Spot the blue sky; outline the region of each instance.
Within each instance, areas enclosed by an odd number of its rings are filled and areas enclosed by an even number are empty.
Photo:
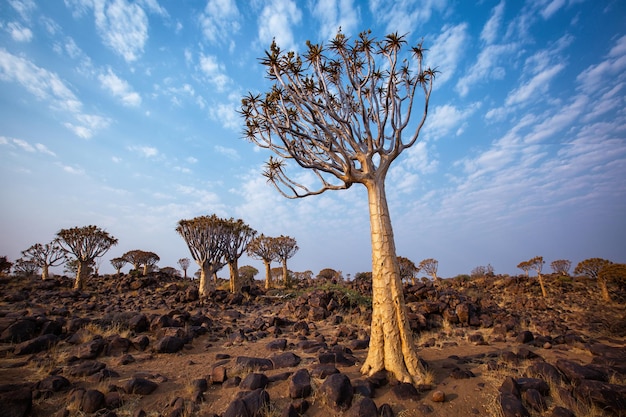
[[[516,264],[540,254],[548,263],[557,259],[581,260],[595,256],[626,263],[626,3],[620,0],[487,0],[474,2],[454,0],[301,0],[207,0],[203,1],[153,0],[70,0],[60,1],[0,0],[0,179],[3,195],[0,205],[0,254],[15,260],[30,244],[50,242],[60,228],[97,224],[120,240],[105,256],[100,270],[110,273],[109,259],[132,249],[151,250],[161,256],[160,266],[176,266],[177,259],[190,256],[184,243],[174,230],[179,220],[209,214],[242,219],[262,234],[294,236],[301,249],[289,263],[293,271],[333,268],[348,274],[371,270],[367,196],[363,186],[299,200],[285,200],[261,177],[262,165],[270,156],[242,138],[242,121],[236,111],[244,94],[265,91],[269,86],[258,60],[274,38],[282,49],[302,50],[306,41],[323,42],[331,38],[339,27],[351,37],[368,28],[379,38],[390,32],[406,33],[410,45],[424,39],[428,64],[439,69],[428,118],[419,143],[403,154],[387,176],[387,190],[398,253],[415,261],[435,257],[442,277],[471,272],[474,267],[490,263],[497,273],[517,274]],[[260,262],[243,258],[239,265],[250,264],[262,270]]]

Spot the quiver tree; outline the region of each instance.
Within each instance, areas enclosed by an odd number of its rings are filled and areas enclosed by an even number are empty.
[[[270,157],[264,174],[285,198],[298,198],[320,194],[326,191],[347,189],[354,183],[362,184],[367,191],[369,205],[372,251],[373,305],[369,351],[361,370],[367,376],[385,369],[402,382],[420,382],[426,374],[415,347],[407,316],[385,188],[385,179],[391,165],[402,152],[416,143],[425,120],[436,70],[423,67],[423,48],[421,42],[406,52],[406,37],[391,33],[381,41],[371,38],[369,32],[362,32],[352,43],[341,31],[326,45],[307,43],[306,51],[301,55],[294,52],[283,52],[274,41],[261,62],[273,84],[268,92],[262,95],[250,94],[242,100],[241,112],[246,122],[245,136],[259,147],[271,150],[278,158]],[[320,183],[317,189],[295,181],[286,173],[291,161],[311,171]],[[423,96],[423,111],[416,121],[410,120],[414,110],[414,100],[418,95]]]
[[[278,255],[276,245],[276,238],[271,237],[261,234],[253,239],[249,244],[247,248],[247,253],[251,258],[260,259],[263,261],[265,269],[265,289],[271,289],[271,262],[278,260]]]
[[[68,252],[74,255],[78,264],[76,279],[74,286],[75,289],[84,289],[86,285],[86,281],[91,267],[95,262],[96,258],[103,256],[110,248],[118,243],[117,239],[113,237],[107,232],[94,225],[79,227],[60,230],[57,234],[61,246]]]
[[[251,240],[253,239],[257,232],[240,219],[236,220],[231,219],[227,223],[227,228],[224,254],[225,260],[229,266],[230,278],[230,291],[233,293],[239,291],[240,287],[239,279],[238,260],[246,250]]]
[[[399,256],[398,259],[398,263],[400,275],[402,281],[410,281],[412,285],[415,285],[415,281],[416,275],[419,271],[415,264],[409,259],[405,257]]]
[[[417,269],[429,275],[433,278],[433,282],[438,282],[439,278],[437,277],[438,265],[438,261],[432,258],[428,258],[421,261]]]
[[[550,265],[554,273],[564,276],[567,276],[571,267],[571,261],[567,260],[554,260]]]
[[[605,267],[613,263],[608,260],[600,258],[589,258],[578,263],[574,270],[574,274],[583,275],[591,279],[596,280],[600,288],[602,296],[605,301],[612,301],[608,290],[608,284],[605,275],[600,274],[600,271]]]
[[[182,258],[177,261],[178,265],[180,266],[184,273],[184,278],[187,279],[187,271],[190,265],[190,259],[188,258]]]
[[[122,258],[132,265],[133,270],[139,272],[144,260],[145,252],[142,250],[135,249],[137,250],[132,250],[128,251],[122,255]]]
[[[67,261],[67,252],[62,248],[57,239],[56,239],[51,242],[43,245],[38,243],[21,252],[23,260],[32,261],[41,269],[41,274],[42,280],[46,280],[49,276],[49,268],[53,266],[61,265]]]
[[[295,239],[291,237],[282,235],[275,240],[276,245],[277,260],[281,261],[282,265],[282,271],[283,285],[287,286],[288,280],[288,275],[287,260],[294,256],[298,252],[299,248]]]
[[[529,261],[521,261],[517,266],[517,268],[522,270],[527,278],[529,277],[529,273],[531,269],[531,265]]]
[[[200,268],[200,272],[199,295],[207,295],[209,291],[209,279],[217,273],[226,263],[225,257],[228,235],[228,225],[226,220],[219,218],[214,214],[210,216],[202,216],[189,220],[180,220],[176,230],[185,241],[190,251],[192,257]]]
[[[543,266],[545,262],[541,256],[536,256],[528,261],[531,269],[535,270],[541,289],[543,298],[547,296],[547,292],[544,283],[542,275],[541,276]]]
[[[151,271],[160,260],[160,258],[156,253],[147,251],[143,253],[142,266],[143,264],[143,275],[145,276],[147,275],[149,271]]]
[[[32,276],[36,275],[39,271],[40,267],[38,263],[31,259],[19,258],[21,259],[17,259],[13,267],[14,273],[18,275],[28,276]]]
[[[115,257],[117,258],[113,258],[110,260],[110,264],[115,268],[117,274],[120,275],[121,273],[121,269],[125,266],[128,261],[122,257]]]

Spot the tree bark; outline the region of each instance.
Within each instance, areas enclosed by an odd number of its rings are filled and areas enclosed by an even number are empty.
[[[199,295],[204,296],[209,293],[209,278],[211,275],[211,269],[209,263],[203,263],[199,265],[200,267],[200,272]]]
[[[539,272],[537,275],[541,289],[543,298],[546,298],[547,296],[547,292],[544,283],[542,275]]]
[[[77,274],[74,286],[74,289],[84,290],[86,286],[86,282],[89,274],[90,268],[88,261],[80,261],[79,259]]]
[[[271,287],[271,266],[269,261],[265,261],[264,259],[264,263],[266,274],[265,285],[265,289],[270,289]]]
[[[41,273],[42,280],[47,280],[49,277],[49,267],[47,263],[44,263],[42,266],[42,275]]]
[[[370,340],[368,355],[361,369],[362,373],[369,375],[384,369],[393,374],[398,381],[419,384],[425,376],[425,371],[419,360],[408,321],[397,259],[392,226],[386,199],[383,177],[365,184],[368,192],[372,247],[372,318]]]
[[[287,259],[283,259],[282,262],[282,266],[283,284],[286,288],[287,287],[288,275],[287,263]]]
[[[233,262],[229,263],[230,279],[230,292],[233,293],[239,291],[239,281],[238,266],[238,261],[235,259]]]

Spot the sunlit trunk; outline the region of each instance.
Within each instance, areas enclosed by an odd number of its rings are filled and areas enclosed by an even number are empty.
[[[44,280],[48,279],[49,275],[49,268],[48,264],[44,263],[42,266],[42,271],[41,276],[43,281]]]
[[[239,291],[239,284],[238,263],[237,259],[236,258],[233,262],[229,263],[230,277],[230,292],[233,293]]]
[[[537,274],[538,278],[542,293],[543,298],[547,297],[547,292],[544,283],[542,275],[539,273]]]
[[[79,260],[76,278],[74,286],[74,289],[81,289],[79,290],[85,289],[87,280],[90,272],[89,262]]]
[[[209,294],[209,278],[211,275],[211,269],[208,263],[199,264],[200,268],[200,274],[199,291],[199,295],[202,296]]]
[[[264,263],[266,274],[265,285],[265,289],[270,289],[271,287],[271,269],[270,262],[268,261],[264,261]]]
[[[369,375],[384,369],[393,374],[400,382],[420,383],[426,374],[419,360],[407,317],[391,222],[387,204],[383,180],[367,183],[372,245],[372,317],[370,340],[368,355],[361,369],[362,373]]]
[[[283,280],[283,284],[286,288],[287,284],[288,278],[287,259],[283,259],[282,262],[282,270]]]

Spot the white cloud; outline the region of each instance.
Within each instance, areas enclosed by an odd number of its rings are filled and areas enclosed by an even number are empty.
[[[60,77],[56,74],[39,67],[24,58],[13,55],[0,47],[0,80],[11,82],[15,82],[19,84],[38,99],[49,103],[49,107],[56,112],[69,114],[75,120],[62,123],[78,136],[84,138],[90,138],[97,130],[105,128],[110,124],[110,120],[104,117],[82,113],[82,103]]]
[[[73,175],[84,175],[85,173],[84,169],[78,166],[74,166],[66,165],[60,163],[56,163],[63,171]]]
[[[223,64],[221,64],[215,56],[201,54],[199,62],[201,71],[208,77],[209,82],[216,86],[216,87],[220,92],[225,90],[228,85],[231,81],[229,77],[225,73],[225,69]]]
[[[298,8],[297,4],[292,0],[269,0],[261,12],[258,19],[258,33],[259,40],[262,45],[269,45],[274,38],[279,47],[283,50],[298,50],[297,46],[295,42],[292,27],[300,22],[302,18],[302,13]]]
[[[494,79],[500,79],[504,77],[505,71],[501,63],[506,55],[511,54],[517,47],[513,44],[506,44],[502,45],[490,45],[480,51],[474,64],[466,71],[466,75],[460,78],[456,85],[456,89],[462,97],[466,96],[474,85],[487,80]]]
[[[208,0],[203,13],[201,13],[199,19],[203,34],[208,41],[212,43],[225,42],[230,40],[235,33],[239,32],[241,25],[241,16],[236,4],[235,0]]]
[[[98,75],[98,78],[103,88],[108,90],[116,97],[120,99],[125,106],[138,107],[141,103],[141,97],[137,92],[133,91],[131,86],[125,81],[121,79],[115,74],[113,72],[109,67],[107,73]]]
[[[448,6],[448,0],[403,0],[397,1],[375,0],[370,0],[370,8],[372,15],[386,24],[386,33],[398,32],[399,34],[414,33],[417,27],[424,23],[429,21],[434,11],[445,11]]]
[[[552,16],[560,9],[565,5],[566,1],[564,0],[551,0],[546,6],[542,8],[541,15],[545,20],[549,19]],[[543,1],[544,4],[547,1]]]
[[[7,25],[7,30],[14,41],[19,42],[30,42],[33,37],[32,31],[28,28],[23,26],[17,22],[9,22]]]
[[[194,157],[188,157],[184,160],[187,160],[185,161],[191,164],[194,164],[198,162],[198,159]]]
[[[505,6],[505,1],[501,0],[499,4],[495,6],[492,10],[490,18],[484,26],[481,32],[480,37],[486,44],[492,44],[496,41],[498,37],[498,33],[501,25]]]
[[[233,103],[223,104],[225,103],[221,103],[216,105],[211,106],[209,110],[212,119],[221,123],[223,127],[230,129],[234,131],[241,131],[241,118],[237,111],[236,105]]]
[[[354,35],[356,30],[358,30],[360,8],[354,5],[354,0],[320,0],[315,3],[312,11],[313,15],[320,21],[320,35],[322,39],[327,40],[333,39],[340,27],[342,32],[349,36]]]
[[[562,64],[557,64],[544,70],[536,75],[531,79],[511,92],[510,92],[505,101],[506,106],[527,102],[532,99],[536,99],[538,95],[545,94],[548,90],[550,81],[558,75],[566,66]]]
[[[135,3],[129,3],[125,0],[114,0],[109,2],[104,0],[94,0],[93,4],[96,26],[101,37],[105,45],[121,56],[128,62],[133,62],[143,53],[143,49],[148,37],[148,19],[143,9]]]
[[[453,105],[445,105],[437,106],[429,113],[425,134],[434,139],[438,139],[445,136],[449,135],[453,130],[458,131],[466,122],[480,107],[480,103],[476,102],[469,105],[463,109],[458,108]]]
[[[432,45],[425,46],[430,50],[426,54],[426,65],[441,71],[436,77],[435,88],[438,88],[448,80],[452,78],[455,73],[459,62],[462,58],[465,51],[468,40],[468,36],[467,31],[468,27],[467,23],[463,23],[453,26],[444,26],[441,32],[434,41]]]
[[[603,61],[597,64],[590,66],[581,72],[577,77],[577,81],[580,89],[585,92],[590,94],[595,92],[602,91],[606,88],[606,80],[617,78],[623,81],[626,77],[626,34],[617,40]]]
[[[218,145],[215,145],[214,148],[215,151],[233,160],[239,160],[240,158],[239,154],[238,153],[235,149],[222,146]]]
[[[26,20],[30,20],[30,16],[31,12],[37,8],[36,4],[34,0],[9,0],[9,4],[19,13],[22,19]]]
[[[159,152],[157,148],[148,146],[139,146],[133,145],[126,148],[130,151],[137,153],[142,156],[148,158],[154,158],[158,156],[159,156]]]
[[[50,155],[51,156],[55,156],[57,155],[44,145],[40,143],[36,143],[35,146],[35,147],[39,152]]]

